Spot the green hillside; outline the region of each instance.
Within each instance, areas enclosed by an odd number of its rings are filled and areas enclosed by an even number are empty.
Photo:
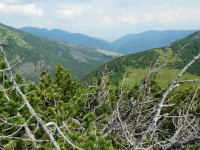
[[[97,48],[80,45],[70,44],[66,44],[35,36],[25,32],[0,24],[0,39],[3,40],[7,35],[8,37],[4,45],[5,50],[9,60],[13,64],[20,60],[20,59],[24,58],[24,61],[17,67],[16,71],[28,80],[38,80],[38,72],[41,72],[43,70],[47,70],[54,74],[54,67],[58,64],[62,64],[66,69],[70,69],[73,76],[77,78],[83,77],[87,73],[101,65],[117,56],[122,55],[118,53],[111,53],[108,51],[103,50],[101,51]]]
[[[109,70],[113,70],[114,72],[111,78],[112,83],[117,84],[121,81],[124,75],[126,74],[126,82],[128,85],[130,80],[133,80],[132,83],[140,82],[138,81],[143,78],[149,67],[151,68],[157,58],[160,57],[160,61],[158,65],[156,67],[158,68],[166,62],[168,62],[164,69],[164,73],[160,72],[157,76],[157,78],[161,85],[162,85],[166,86],[177,74],[179,69],[183,68],[190,60],[200,52],[200,32],[197,32],[179,41],[172,43],[168,48],[164,47],[150,50],[134,54],[132,54],[120,57],[113,60],[100,67],[84,78],[83,81],[90,81],[89,78],[93,77],[91,76],[96,76],[98,79],[102,74],[102,70],[104,70],[106,66]],[[200,74],[200,62],[196,62],[194,65],[187,70],[187,75],[183,78],[192,77],[197,78]],[[166,76],[169,78],[164,78],[164,76]],[[166,74],[163,76],[163,73]]]
[[[121,71],[127,72],[126,84],[134,83],[133,80],[143,79],[142,83],[130,88],[121,84],[118,86],[113,86],[109,79],[116,81],[113,77],[105,74],[101,79],[88,86],[82,85],[70,76],[70,70],[65,70],[61,65],[57,65],[53,79],[49,72],[42,72],[40,76],[40,80],[38,84],[30,81],[26,82],[18,75],[14,76],[4,51],[4,47],[9,46],[0,43],[0,132],[0,144],[2,149],[9,150],[13,149],[20,150],[28,149],[33,150],[37,149],[42,150],[120,150],[128,149],[137,150],[145,149],[156,150],[199,149],[200,137],[200,87],[196,88],[192,86],[188,88],[175,88],[179,84],[181,79],[177,78],[166,88],[158,85],[155,81],[159,80],[163,82],[170,80],[179,73],[179,69],[175,69],[167,68],[182,61],[180,56],[170,57],[174,55],[172,49],[168,49],[165,53],[165,57],[162,57],[163,51],[159,49],[147,51],[148,55],[151,52],[157,56],[161,56],[152,69],[157,70],[166,60],[170,60],[170,64],[159,72],[158,77],[141,75],[148,69],[143,62],[143,67],[138,68],[143,59],[150,61],[146,55],[143,56],[139,54],[136,56],[140,56],[129,64],[121,64],[126,62],[126,56],[111,62]],[[179,74],[185,79],[193,79],[193,77],[199,77],[187,73],[186,75]],[[130,64],[135,62],[137,65],[133,68]],[[200,60],[200,54],[195,58]]]

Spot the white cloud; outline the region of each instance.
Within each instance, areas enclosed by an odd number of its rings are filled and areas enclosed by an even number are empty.
[[[113,21],[110,17],[106,16],[102,18],[101,18],[99,22],[100,24],[105,25],[109,25],[113,24]]]
[[[1,0],[1,3],[8,4],[15,4],[19,3],[19,0]]]
[[[158,14],[157,12],[157,17],[160,22],[163,23],[175,23],[186,22],[184,23],[191,21],[198,21],[200,18],[199,19],[200,13],[200,11],[196,8],[193,7],[193,9],[189,8],[177,8],[179,9],[173,8],[169,8],[159,12]]]
[[[134,24],[135,25],[140,23],[144,23],[151,22],[155,19],[155,15],[154,14],[146,13],[142,13],[135,11],[131,11],[133,12],[129,12],[125,13],[125,12],[118,17],[117,20],[118,23],[130,24]]]
[[[154,20],[155,19],[155,15],[150,13],[146,13],[148,14],[144,14],[143,17],[142,22],[150,22]]]
[[[200,0],[152,0],[100,0],[102,1],[96,0],[0,0],[0,14],[1,22],[18,27],[25,26],[31,26],[55,28],[60,28],[72,32],[79,32],[87,34],[88,33],[94,36],[102,35],[113,37],[116,35],[133,32],[138,32],[151,29],[163,30],[168,29],[198,29],[200,22],[200,13],[199,9],[200,5]],[[23,16],[43,16],[42,19],[35,17],[20,17]]]
[[[41,8],[37,8],[35,4],[31,4],[17,5],[19,4],[13,5],[9,5],[2,3],[0,3],[0,12],[2,13],[9,14],[13,14],[17,15],[15,14],[22,16],[35,16],[40,17],[44,15],[42,14],[44,14],[42,9]]]
[[[1,0],[1,3],[13,5],[17,4],[21,4],[34,3],[38,1],[42,1],[40,0]]]
[[[139,21],[137,17],[132,13],[127,13],[126,15],[125,13],[121,15],[117,18],[117,21],[120,23],[132,24],[136,24],[140,22]]]
[[[81,16],[88,12],[92,10],[91,6],[89,5],[84,4],[82,5],[69,4],[69,5],[62,6],[62,8],[58,10],[56,10],[56,13],[57,17],[62,18],[70,18],[78,16]]]
[[[179,25],[181,23],[187,24],[190,22],[200,21],[200,14],[199,7],[198,7],[194,5],[188,6],[189,5],[176,6],[168,5],[162,4],[164,5],[157,5],[150,7],[146,7],[140,10],[137,8],[138,9],[131,10],[126,8],[122,8],[120,13],[117,18],[118,23],[130,24],[139,25],[137,24],[156,23],[154,24],[158,23],[167,24],[165,23],[171,24],[175,24]]]

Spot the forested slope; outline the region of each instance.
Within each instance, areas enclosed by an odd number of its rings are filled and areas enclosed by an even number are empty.
[[[199,53],[200,49],[200,32],[196,32],[181,40],[177,41],[173,43],[167,47],[163,47],[149,50],[142,52],[139,53],[126,55],[115,59],[98,68],[96,71],[94,71],[83,79],[84,82],[84,80],[88,81],[90,80],[86,80],[94,76],[98,77],[102,75],[101,71],[105,69],[105,65],[108,70],[113,70],[114,72],[112,76],[111,80],[116,84],[122,79],[125,74],[131,72],[131,68],[136,69],[142,69],[146,70],[146,68],[150,67],[154,60],[162,55],[163,55],[167,56],[163,60],[167,61],[168,58],[169,63],[167,64],[166,69],[169,69],[169,73],[171,68],[172,69],[180,69],[190,61],[193,57]],[[200,76],[200,62],[197,62],[191,67],[187,70],[188,73]]]
[[[66,44],[59,42],[53,41],[48,39],[37,37],[25,32],[0,24],[0,39],[4,39],[7,35],[8,37],[4,44],[5,51],[12,64],[23,58],[24,58],[22,65],[16,68],[15,67],[16,71],[28,80],[30,79],[33,80],[38,81],[38,73],[43,70],[47,70],[54,74],[55,72],[53,68],[58,64],[62,64],[65,68],[70,69],[73,76],[79,78],[83,76],[87,73],[94,69],[98,66],[110,60],[115,57],[120,56],[120,54],[116,53],[112,53],[108,51],[103,50],[92,47],[84,46],[80,45]]]

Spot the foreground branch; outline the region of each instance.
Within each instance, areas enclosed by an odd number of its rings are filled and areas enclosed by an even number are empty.
[[[149,133],[153,130],[155,130],[156,126],[157,123],[160,118],[161,115],[160,115],[164,102],[166,98],[172,90],[176,85],[178,82],[178,80],[183,74],[196,60],[200,58],[200,53],[195,57],[183,68],[175,79],[173,82],[172,80],[172,82],[168,88],[162,96],[162,97],[156,108],[156,110],[155,114],[151,123],[148,127],[147,129],[139,141],[135,144],[133,148],[134,150],[138,149],[139,145],[142,143]]]
[[[14,77],[12,70],[11,69],[9,70],[11,81],[13,82],[14,86],[14,87],[16,91],[20,96],[29,110],[29,112],[30,112],[32,116],[34,116],[37,121],[41,126],[45,132],[48,136],[51,142],[54,146],[56,150],[60,150],[60,148],[58,144],[53,136],[53,134],[51,132],[43,122],[42,120],[37,114],[34,110],[32,106],[30,104],[26,97],[21,90],[19,86],[15,80]],[[3,49],[2,45],[5,40],[2,40],[4,41],[0,43],[0,49],[4,59],[8,68],[12,68],[11,67],[9,63],[3,50]]]

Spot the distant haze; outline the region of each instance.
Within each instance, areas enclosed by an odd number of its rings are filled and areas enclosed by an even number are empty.
[[[165,46],[177,40],[179,40],[195,32],[195,30],[171,30],[161,31],[151,30],[144,32],[136,34],[128,34],[115,40],[111,42],[102,39],[91,37],[90,36],[78,33],[70,33],[62,30],[56,29],[51,30],[29,27],[25,27],[20,29],[24,31],[38,36],[44,37],[62,42],[69,43],[79,44],[92,46],[105,49],[119,52],[123,54],[132,53],[138,52],[154,48]]]
[[[75,33],[82,33],[94,37],[98,37],[111,40],[116,39],[124,35],[143,32],[149,30],[198,30],[200,22],[200,0],[127,0],[59,0],[0,0],[0,14],[1,22],[16,28],[27,26],[52,29],[56,28]]]

